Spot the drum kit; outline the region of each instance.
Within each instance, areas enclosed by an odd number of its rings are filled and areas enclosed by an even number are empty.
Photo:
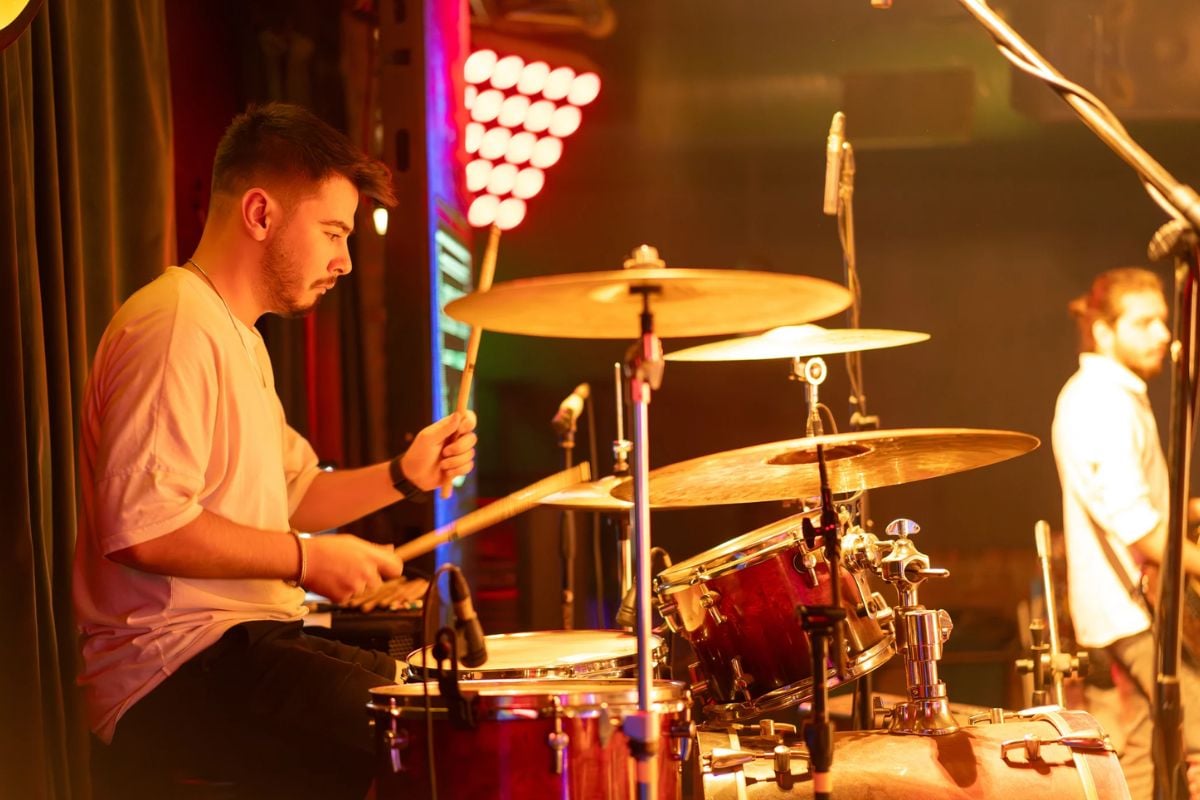
[[[635,631],[558,631],[488,637],[489,659],[480,667],[448,666],[428,647],[409,655],[414,682],[375,690],[370,704],[379,756],[377,797],[466,796],[587,798],[984,796],[1021,787],[1040,796],[1127,797],[1112,748],[1088,715],[1045,706],[1007,717],[998,709],[969,725],[954,714],[937,666],[952,625],[947,613],[920,604],[920,584],[949,575],[915,547],[916,522],[896,519],[881,538],[863,527],[861,503],[867,491],[990,465],[1026,453],[1040,444],[1034,436],[999,430],[909,429],[825,433],[816,393],[826,373],[821,356],[910,344],[929,337],[915,332],[862,329],[828,330],[804,323],[843,311],[851,297],[840,285],[810,277],[740,270],[666,267],[653,248],[642,246],[620,270],[558,275],[501,283],[448,304],[448,315],[487,330],[537,336],[633,340],[625,366],[633,423],[631,473],[582,483],[541,498],[545,506],[628,514],[634,536],[623,574],[632,576]],[[789,358],[809,397],[807,436],[704,456],[650,471],[648,404],[663,378],[662,336],[730,335],[764,330],[768,333],[707,344],[665,356],[670,361],[720,361]],[[650,565],[650,509],[799,500],[805,509],[653,574]],[[903,661],[907,696],[889,708],[877,708],[875,730],[834,733],[825,702],[828,688],[860,679],[898,654]],[[651,632],[651,595],[670,632],[685,639],[697,656],[686,681],[657,679],[667,664],[663,640]],[[761,717],[808,701],[813,709],[801,740],[793,727]],[[895,606],[869,587],[871,573],[895,587]],[[448,676],[462,702],[443,701]]]

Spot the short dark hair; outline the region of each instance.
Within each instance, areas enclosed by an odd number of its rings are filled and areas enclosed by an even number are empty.
[[[1129,293],[1148,291],[1163,293],[1163,284],[1158,275],[1142,267],[1120,267],[1105,271],[1096,277],[1087,293],[1071,301],[1068,305],[1068,310],[1077,323],[1080,340],[1080,351],[1085,352],[1095,351],[1095,343],[1091,328],[1096,320],[1100,320],[1113,325],[1123,311],[1122,298]]]
[[[361,193],[387,206],[394,206],[397,201],[391,182],[391,172],[385,164],[367,155],[349,141],[347,137],[301,106],[283,103],[270,103],[262,105],[252,105],[232,121],[222,137],[215,155],[212,184],[212,193],[238,194],[264,179],[316,184],[338,173],[352,182]]]

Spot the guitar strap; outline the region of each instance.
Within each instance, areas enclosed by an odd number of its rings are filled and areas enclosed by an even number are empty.
[[[1130,597],[1145,610],[1151,622],[1151,630],[1153,630],[1156,617],[1153,606],[1146,594],[1144,585],[1145,577],[1136,582],[1132,580],[1129,574],[1113,549],[1104,530],[1089,512],[1089,518],[1092,522],[1092,529],[1099,543],[1101,549],[1111,568],[1125,587]]]

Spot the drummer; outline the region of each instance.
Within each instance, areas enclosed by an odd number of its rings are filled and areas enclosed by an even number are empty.
[[[1121,762],[1134,798],[1152,796],[1150,699],[1155,693],[1156,661],[1150,601],[1141,591],[1142,571],[1155,568],[1162,560],[1169,514],[1168,472],[1145,382],[1159,373],[1171,337],[1161,281],[1154,273],[1138,268],[1117,268],[1096,276],[1088,292],[1068,306],[1078,324],[1081,346],[1079,368],[1062,389],[1057,402],[1053,426],[1053,447],[1062,485],[1071,615],[1079,645],[1104,651],[1135,687],[1133,696],[1123,699],[1128,741]],[[1180,666],[1186,747],[1192,753],[1200,751],[1200,676],[1193,661],[1184,658]],[[1190,575],[1200,575],[1200,549],[1185,541],[1182,564]]]
[[[97,797],[162,797],[174,792],[156,781],[167,775],[232,781],[245,797],[363,797],[370,785],[373,747],[363,711],[371,688],[398,680],[398,663],[388,656],[306,636],[300,629],[305,588],[340,602],[401,574],[403,565],[391,548],[339,533],[304,539],[296,532],[332,529],[472,470],[476,439],[474,414],[453,414],[421,430],[403,455],[362,469],[322,472],[310,444],[286,423],[264,341],[254,326],[261,315],[304,316],[352,268],[347,241],[361,194],[394,206],[390,172],[305,109],[285,104],[252,107],[229,125],[216,152],[209,212],[200,243],[191,258],[165,272],[126,301],[113,318],[98,347],[82,414],[81,503],[73,592],[84,657],[80,679],[95,740],[93,766]]]

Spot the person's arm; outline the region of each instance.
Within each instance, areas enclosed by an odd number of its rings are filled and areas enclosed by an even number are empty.
[[[339,527],[381,508],[401,500],[404,496],[394,488],[390,472],[390,462],[383,462],[371,466],[357,469],[322,472],[314,478],[291,517],[291,523],[299,530],[320,531]],[[401,469],[405,477],[420,490],[425,491],[440,486],[445,479],[467,474],[473,469],[476,419],[474,412],[469,411],[464,415],[454,413],[422,429],[416,436],[400,460]]]
[[[1166,544],[1166,528],[1161,526],[1151,533],[1134,542],[1131,546],[1142,558],[1156,565],[1161,564]],[[1195,543],[1185,540],[1183,544],[1182,558],[1184,571],[1189,575],[1200,577],[1200,548]]]
[[[377,586],[384,580],[400,576],[404,565],[390,546],[373,544],[349,534],[338,534],[300,539],[286,531],[267,531],[238,524],[205,509],[198,517],[174,531],[111,553],[108,557],[123,565],[148,572],[187,578],[296,580],[300,577],[301,563],[300,546],[305,549],[305,587],[338,602]]]

